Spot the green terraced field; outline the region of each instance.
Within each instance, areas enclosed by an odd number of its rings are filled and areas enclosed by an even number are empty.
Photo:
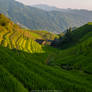
[[[16,50],[10,50],[6,48],[0,47],[0,65],[1,70],[0,75],[1,75],[4,76],[4,79],[1,79],[2,77],[0,76],[0,77],[1,81],[5,80],[5,84],[8,87],[4,86],[1,82],[0,86],[3,86],[3,90],[6,92],[7,92],[6,90],[8,90],[8,92],[26,92],[33,90],[57,90],[59,89],[64,91],[62,92],[91,92],[92,90],[91,91],[92,86],[91,82],[92,80],[91,75],[88,75],[82,72],[74,71],[68,71],[61,69],[58,67],[48,66],[48,65],[44,63],[47,59],[48,57],[47,53],[41,54],[42,53],[34,54],[30,54]],[[3,75],[2,74],[3,70],[5,74],[5,76]],[[12,83],[8,81],[11,79]],[[5,79],[6,77],[7,79],[6,81]],[[17,83],[17,85],[14,84]],[[16,91],[15,89],[16,87]]]
[[[22,50],[28,52],[35,53],[39,53],[43,52],[42,48],[43,47],[34,40],[38,39],[49,40],[54,40],[54,38],[58,38],[58,35],[55,35],[51,33],[44,31],[34,31],[26,29],[23,29],[19,27],[19,26],[15,24],[7,18],[2,14],[0,14],[0,44],[5,47],[9,47],[11,49],[15,49]]]
[[[33,90],[40,90],[40,92],[48,92],[48,90],[57,90],[55,91],[50,91],[53,92],[92,92],[92,27],[89,23],[77,29],[71,33],[73,38],[72,44],[71,42],[65,43],[62,45],[66,47],[62,49],[55,48],[48,46],[43,46],[37,43],[35,40],[36,39],[52,40],[57,37],[58,39],[58,36],[44,31],[28,31],[30,30],[20,28],[19,26],[15,24],[3,15],[1,13],[0,18],[0,92],[30,92]]]
[[[7,47],[11,49],[15,49],[22,50],[27,52],[36,53],[43,52],[42,49],[41,45],[40,45],[36,42],[34,40],[31,35],[35,36],[32,34],[32,32],[29,31],[21,28],[12,22],[2,14],[0,16],[0,44],[5,47]],[[39,37],[34,37],[35,39],[39,39],[40,35]],[[33,32],[35,35],[36,35],[34,32]]]

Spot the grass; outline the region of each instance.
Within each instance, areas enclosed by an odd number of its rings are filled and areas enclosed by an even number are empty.
[[[11,75],[15,77],[13,78],[16,78],[18,82],[22,84],[26,90],[43,90],[41,89],[46,90],[55,90],[53,89],[57,90],[59,89],[64,91],[65,92],[72,92],[70,91],[77,92],[91,92],[91,88],[92,86],[90,81],[91,81],[92,81],[92,80],[90,80],[91,75],[90,74],[90,78],[89,76],[88,78],[86,74],[77,72],[77,74],[75,74],[75,71],[69,72],[65,70],[62,70],[62,69],[46,65],[44,62],[47,58],[48,55],[46,53],[42,54],[35,54],[37,53],[33,54],[28,54],[28,53],[15,50],[10,50],[6,48],[0,47],[0,65],[3,65],[1,66],[9,72],[7,73],[13,74]],[[17,85],[13,86],[16,87],[16,86]],[[84,75],[84,79],[83,77]]]
[[[77,68],[77,70],[86,72],[90,74],[92,69],[91,67],[92,63],[91,61],[92,59],[91,55],[92,57],[92,26],[87,24],[88,25],[85,25],[77,29],[71,33],[73,38],[73,41],[71,41],[67,43],[63,44],[68,46],[67,47],[66,49],[62,49],[54,59],[55,60],[50,62],[55,65],[56,64],[62,67],[65,67],[66,69],[70,68],[71,70],[71,68],[76,70]]]
[[[4,19],[4,15],[0,15],[2,19],[3,16],[3,21],[5,21],[5,25],[2,25],[2,21],[1,20],[0,29],[0,92],[30,92],[33,90],[47,90],[45,91],[52,90],[58,90],[55,92],[59,92],[57,91],[60,90],[63,92],[92,92],[92,62],[91,64],[92,56],[92,34],[91,29],[92,31],[92,26],[88,24],[72,32],[72,36],[74,37],[72,46],[71,42],[64,44],[68,46],[67,47],[66,49],[61,49],[55,48],[48,46],[43,46],[37,43],[34,39],[54,40],[53,39],[58,36],[44,31],[31,31],[24,29],[20,28],[20,27],[9,20],[5,17]]]

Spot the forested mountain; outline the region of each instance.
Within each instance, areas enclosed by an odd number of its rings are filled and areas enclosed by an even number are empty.
[[[46,30],[52,32],[58,33],[63,31],[67,29],[67,28],[71,26],[72,27],[79,26],[84,24],[88,22],[88,21],[92,21],[92,11],[82,10],[73,10],[57,11],[46,11],[36,8],[29,6],[27,6],[15,1],[16,0],[0,0],[0,12],[3,13],[9,17],[16,23],[21,24],[19,25],[24,25],[26,27],[30,28],[34,30]]]
[[[24,29],[15,24],[9,19],[2,14],[0,14],[0,92],[33,92],[36,90],[45,91],[60,92],[92,92],[92,23],[90,22],[87,24],[73,31],[69,31],[63,36],[62,41],[58,42],[61,44],[58,44],[57,48],[54,48],[50,46],[38,44],[35,40],[38,39],[51,40],[55,39],[58,36],[44,31],[34,31],[26,29]],[[64,46],[65,48],[62,47]]]

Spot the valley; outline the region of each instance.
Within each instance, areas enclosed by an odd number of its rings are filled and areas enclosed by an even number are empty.
[[[0,92],[32,92],[32,90],[36,90],[45,91],[53,90],[52,92],[56,91],[55,92],[88,92],[92,92],[92,23],[90,22],[87,24],[78,28],[73,31],[71,31],[69,36],[66,35],[69,33],[67,33],[60,37],[59,35],[44,31],[40,31],[36,30],[35,31],[27,29],[22,28],[13,22],[3,14],[0,14]],[[47,45],[39,44],[36,40],[36,39],[43,40],[52,40],[57,39],[59,40],[55,47]],[[70,38],[71,35],[71,40]]]

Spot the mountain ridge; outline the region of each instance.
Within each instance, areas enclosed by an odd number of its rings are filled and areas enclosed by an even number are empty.
[[[87,23],[87,22],[92,21],[92,12],[90,11],[78,10],[80,11],[76,10],[72,10],[68,12],[62,12],[64,13],[57,11],[53,11],[49,12],[39,9],[29,6],[26,6],[21,3],[14,1],[16,0],[11,1],[13,0],[7,0],[7,3],[6,0],[0,0],[0,12],[3,13],[9,17],[16,23],[22,24],[23,25],[31,29],[36,30],[44,30],[56,33],[59,33],[65,30],[69,27],[72,26],[70,27],[80,26]]]

